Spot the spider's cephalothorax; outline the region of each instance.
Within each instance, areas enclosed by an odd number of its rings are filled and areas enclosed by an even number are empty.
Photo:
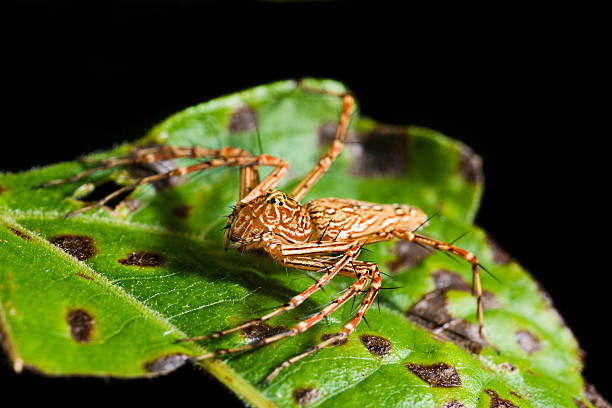
[[[273,240],[277,240],[284,244],[305,243],[311,237],[312,229],[310,218],[306,209],[298,202],[279,190],[269,189],[265,194],[261,195],[246,203],[237,205],[228,220],[228,224],[226,228],[226,248],[230,241],[241,250],[247,250],[259,248],[263,248],[264,243]]]
[[[321,321],[359,293],[365,293],[355,313],[342,330],[304,352],[284,362],[265,379],[270,381],[285,367],[325,347],[343,340],[352,333],[363,318],[381,288],[382,276],[377,264],[357,259],[364,245],[386,240],[399,239],[458,256],[472,265],[480,335],[486,342],[495,347],[484,334],[483,304],[478,261],[475,255],[454,245],[421,235],[417,231],[426,221],[425,214],[418,208],[406,205],[372,203],[346,199],[332,198],[315,199],[302,206],[300,202],[310,189],[332,164],[342,150],[354,99],[347,94],[342,96],[343,111],[337,127],[336,136],[329,149],[289,194],[274,189],[287,171],[288,164],[281,159],[264,154],[254,156],[242,149],[231,147],[217,149],[158,146],[138,149],[125,156],[104,160],[97,167],[63,180],[53,180],[44,184],[49,185],[75,181],[96,171],[117,166],[147,163],[184,157],[209,159],[187,167],[177,168],[162,174],[147,176],[110,194],[98,202],[75,211],[69,215],[105,205],[109,200],[140,185],[177,175],[183,175],[216,167],[231,166],[240,168],[240,181],[239,198],[226,224],[225,245],[245,251],[263,248],[277,263],[290,267],[322,273],[315,283],[277,309],[261,317],[219,332],[180,340],[191,341],[218,337],[262,323],[298,306],[339,274],[355,278],[354,283],[318,312],[285,331],[243,346],[212,351],[194,359],[199,360],[251,349],[299,334]],[[275,167],[264,180],[260,181],[259,166]]]

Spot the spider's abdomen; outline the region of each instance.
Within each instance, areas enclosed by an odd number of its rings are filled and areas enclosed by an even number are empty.
[[[322,241],[355,239],[367,235],[396,230],[414,230],[426,220],[426,216],[423,211],[414,206],[394,204],[379,204],[361,201],[335,198],[326,198],[313,200],[307,203],[305,207],[309,214],[313,230],[313,239]]]

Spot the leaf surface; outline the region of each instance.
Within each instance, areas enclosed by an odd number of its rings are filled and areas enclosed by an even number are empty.
[[[360,258],[377,262],[386,274],[380,298],[345,344],[327,348],[285,369],[267,387],[260,383],[278,364],[318,343],[324,335],[337,332],[350,318],[352,309],[350,302],[327,319],[301,335],[256,350],[202,363],[205,368],[249,403],[258,406],[402,406],[425,407],[519,406],[523,407],[590,406],[581,376],[582,363],[577,342],[531,276],[502,251],[485,232],[472,225],[483,188],[480,158],[462,144],[427,128],[388,126],[354,115],[345,151],[305,198],[340,197],[383,203],[405,203],[419,206],[428,214],[438,214],[423,233],[450,242],[468,232],[456,245],[475,253],[501,283],[484,274],[487,334],[502,351],[499,355],[481,343],[477,333],[475,299],[470,295],[471,271],[466,263],[406,243],[388,242],[369,246]],[[175,339],[222,330],[263,314],[306,288],[311,281],[298,272],[275,265],[267,256],[223,250],[223,225],[238,195],[238,172],[231,168],[214,169],[172,181],[173,187],[143,185],[116,209],[118,216],[101,209],[66,219],[62,215],[84,205],[83,198],[101,192],[110,181],[123,186],[134,173],[120,168],[101,171],[76,183],[40,188],[40,183],[73,175],[91,165],[75,161],[13,174],[0,174],[0,319],[6,349],[17,369],[24,366],[52,375],[147,376],[168,372],[207,350],[244,345],[260,334],[235,333],[219,340],[174,344]],[[162,143],[179,146],[241,147],[255,154],[262,152],[287,160],[291,170],[278,187],[288,192],[305,175],[330,143],[341,108],[340,99],[313,90],[344,92],[342,84],[324,80],[307,80],[299,84],[289,80],[263,86],[194,106],[167,119],[142,139],[90,157],[99,159],[129,152],[131,147]],[[269,333],[294,325],[352,283],[350,278],[339,277],[297,309],[270,321]],[[194,160],[175,160],[174,166],[190,165]]]

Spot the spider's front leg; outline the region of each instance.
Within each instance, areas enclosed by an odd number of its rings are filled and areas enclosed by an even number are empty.
[[[217,149],[172,147],[168,146],[159,146],[155,148],[149,148],[135,151],[131,155],[113,158],[100,162],[98,166],[67,179],[53,180],[43,184],[45,186],[56,184],[61,184],[78,180],[96,171],[124,165],[139,164],[148,164],[153,162],[178,158],[190,158],[213,157],[209,160],[184,167],[177,168],[167,172],[144,177],[109,194],[100,200],[96,202],[66,214],[66,216],[71,216],[91,209],[104,207],[107,202],[124,193],[133,190],[139,186],[174,176],[180,176],[217,167],[229,166],[241,168],[241,182],[240,193],[247,195],[242,199],[258,194],[276,185],[288,168],[288,164],[283,160],[264,154],[255,157],[240,148],[228,147]],[[271,166],[276,168],[265,178],[254,187],[251,186],[259,179],[256,169],[259,166]]]

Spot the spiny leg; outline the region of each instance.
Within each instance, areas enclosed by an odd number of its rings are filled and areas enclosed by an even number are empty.
[[[241,200],[249,194],[256,186],[260,184],[259,170],[258,166],[246,166],[240,168],[239,196],[239,200]]]
[[[298,202],[305,196],[310,189],[327,170],[342,150],[344,145],[344,141],[350,118],[350,114],[355,101],[350,94],[345,94],[342,99],[343,105],[343,111],[337,127],[336,136],[329,150],[291,192],[289,195]]]
[[[198,361],[217,356],[229,354],[252,349],[273,343],[287,337],[291,337],[299,334],[305,331],[329,315],[351,298],[365,289],[368,285],[369,277],[367,273],[362,273],[354,283],[345,291],[319,312],[311,317],[302,321],[292,328],[288,330],[273,336],[267,337],[256,342],[247,345],[226,349],[222,349],[207,353],[193,359]],[[348,262],[353,260],[351,255],[343,258]]]
[[[426,236],[409,231],[393,231],[392,234],[398,238],[409,242],[413,242],[419,244],[458,256],[468,262],[472,265],[474,289],[474,293],[477,303],[477,313],[479,328],[479,333],[482,339],[488,344],[497,352],[499,352],[498,348],[489,340],[484,331],[484,310],[480,277],[479,269],[480,265],[476,256],[472,253],[448,243],[430,238]]]
[[[371,305],[374,299],[380,290],[382,285],[381,273],[377,265],[373,263],[354,261],[357,268],[367,268],[370,272],[372,279],[368,290],[360,306],[352,320],[345,325],[342,331],[332,336],[306,351],[287,360],[282,363],[271,373],[264,379],[264,384],[271,382],[280,372],[281,370],[298,361],[330,345],[348,337],[354,330],[360,322]]]
[[[185,167],[178,168],[165,173],[152,175],[141,179],[129,185],[124,186],[103,198],[97,202],[69,213],[65,216],[69,216],[86,211],[90,209],[102,207],[107,202],[123,193],[134,189],[141,185],[154,182],[159,180],[173,176],[183,176],[191,173],[216,167],[229,166],[244,166],[263,165],[274,166],[275,168],[265,180],[261,182],[259,186],[273,184],[277,183],[288,168],[287,163],[280,159],[264,154],[264,155],[249,157],[220,157],[200,163]]]
[[[355,244],[340,260],[333,262],[328,259],[316,260],[318,259],[298,258],[287,258],[283,265],[299,269],[310,270],[325,271],[325,274],[312,285],[301,293],[295,296],[288,302],[284,305],[261,317],[244,323],[229,329],[210,334],[177,340],[177,343],[189,341],[195,341],[213,338],[217,338],[255,325],[271,319],[283,313],[294,309],[300,305],[313,294],[332,280],[338,273],[343,272],[352,276],[358,276],[358,272],[352,270],[350,265],[351,261],[358,256],[361,245]]]
[[[199,147],[195,147],[189,148],[185,147],[161,145],[159,146],[137,149],[128,155],[113,157],[95,162],[96,167],[84,171],[65,179],[52,180],[41,184],[42,187],[53,185],[75,182],[84,177],[99,171],[121,166],[139,164],[150,164],[156,162],[181,158],[223,157],[227,158],[232,157],[250,157],[250,153],[238,148],[228,147],[221,149],[211,149]]]

